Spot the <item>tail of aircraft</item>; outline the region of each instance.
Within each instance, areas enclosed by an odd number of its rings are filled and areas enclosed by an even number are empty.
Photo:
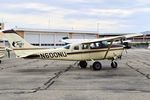
[[[4,37],[5,35],[5,37],[8,41],[10,45],[10,46],[14,51],[17,57],[25,57],[29,55],[29,54],[33,54],[35,51],[36,50],[40,47],[37,47],[30,44],[21,37],[18,35],[14,33],[5,33]]]
[[[5,33],[5,37],[8,39],[8,43],[9,42],[12,49],[16,49],[21,48],[19,49],[24,48],[32,48],[36,47],[30,44],[21,37],[19,35],[12,33]]]

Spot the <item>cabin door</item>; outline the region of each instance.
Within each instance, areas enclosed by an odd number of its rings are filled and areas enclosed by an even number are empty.
[[[82,60],[89,60],[90,56],[90,48],[89,44],[82,44],[81,47],[81,56]]]

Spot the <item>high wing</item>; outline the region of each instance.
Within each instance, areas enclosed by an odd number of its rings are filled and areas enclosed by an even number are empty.
[[[139,33],[137,34],[132,34],[117,36],[111,37],[107,37],[96,39],[67,39],[63,41],[66,43],[80,43],[85,44],[97,42],[102,41],[110,41],[114,40],[112,41],[123,39],[134,37],[138,36],[142,36],[144,34]]]
[[[67,44],[76,44],[81,43],[86,41],[90,41],[94,39],[62,39],[61,42],[63,42]]]

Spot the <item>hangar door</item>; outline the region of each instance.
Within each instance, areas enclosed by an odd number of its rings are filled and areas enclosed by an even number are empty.
[[[65,44],[66,43],[62,42],[61,41],[63,37],[67,37],[69,35],[66,33],[56,33],[55,41],[56,45],[56,49],[57,48],[64,46]]]
[[[46,34],[42,33],[40,36],[40,40],[41,46],[46,47],[52,48],[51,47],[53,48],[55,40],[55,34]]]
[[[75,39],[84,39],[85,38],[84,34],[72,34],[72,38]]]
[[[93,34],[86,34],[85,37],[85,39],[96,39],[97,37],[97,35]]]
[[[95,34],[72,34],[72,38],[77,39],[96,39],[97,37],[97,35]]]
[[[38,46],[39,46],[40,40],[40,34],[35,33],[31,32],[25,32],[24,36],[25,40],[31,44]]]

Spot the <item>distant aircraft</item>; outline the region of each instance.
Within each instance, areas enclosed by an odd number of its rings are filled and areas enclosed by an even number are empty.
[[[78,61],[81,68],[86,68],[87,66],[87,61],[91,61],[93,62],[92,69],[95,70],[101,70],[102,66],[100,62],[96,60],[104,60],[106,59],[111,60],[111,67],[113,68],[117,68],[118,64],[117,65],[116,59],[121,58],[124,49],[123,45],[118,44],[114,44],[112,43],[116,40],[121,40],[127,38],[138,36],[140,36],[143,34],[134,34],[126,35],[111,37],[97,39],[87,40],[80,42],[75,43],[66,45],[65,47],[56,49],[49,49],[41,48],[34,46],[31,45],[22,38],[16,34],[12,33],[5,33],[5,36],[8,40],[12,49],[13,49],[17,57],[29,59],[39,59],[58,60],[63,60],[74,61]]]

